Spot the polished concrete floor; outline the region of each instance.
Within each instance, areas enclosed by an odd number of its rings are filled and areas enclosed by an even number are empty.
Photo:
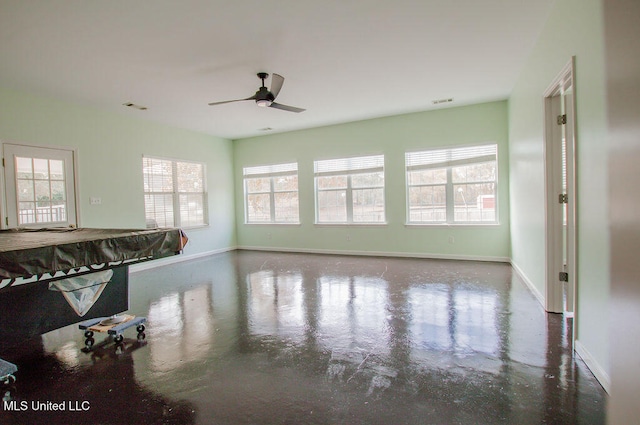
[[[0,413],[1,424],[495,424],[605,424],[605,393],[581,360],[571,355],[570,318],[545,312],[508,265],[492,263],[271,253],[238,251],[135,273],[130,276],[130,313],[149,318],[145,341],[137,341],[135,329],[127,332],[123,347],[98,343],[91,352],[83,351],[84,337],[74,325],[0,350],[0,356],[19,365],[16,386],[5,390]],[[54,406],[64,407],[65,411],[53,411]]]

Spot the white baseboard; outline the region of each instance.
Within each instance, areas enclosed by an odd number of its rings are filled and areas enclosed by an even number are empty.
[[[347,255],[360,256],[389,257],[412,258],[455,260],[477,261],[492,262],[499,262],[510,263],[509,257],[476,256],[456,255],[407,252],[391,252],[369,251],[339,250],[312,249],[306,248],[287,248],[275,247],[253,246],[238,246],[237,249],[242,250],[267,251],[272,252],[306,253],[313,254]]]
[[[610,391],[610,377],[598,362],[594,358],[582,343],[578,339],[574,343],[574,349],[576,353],[584,362],[607,393]],[[515,262],[511,261],[511,264],[513,268],[528,288],[544,308],[545,304],[543,296],[521,269]]]
[[[583,344],[579,340],[575,340],[574,347],[575,351],[584,362],[602,386],[607,393],[610,394],[611,381],[609,375],[593,357]]]
[[[189,255],[183,254],[163,258],[151,261],[148,261],[130,265],[129,269],[129,273],[135,273],[160,267],[167,265],[206,257],[225,252],[236,250],[236,247],[229,247],[216,250],[213,250]]]
[[[512,259],[510,262],[512,267],[520,278],[525,284],[525,285],[535,297],[539,302],[545,309],[545,301],[544,297],[522,270]]]
[[[300,248],[262,247],[256,246],[238,246],[236,247],[230,247],[193,254],[188,255],[184,254],[164,258],[130,265],[129,270],[130,273],[135,273],[167,265],[196,259],[235,250],[247,250],[277,252],[320,254],[364,256],[389,257],[414,258],[456,260],[495,262],[509,263],[510,259],[506,257],[473,256],[448,255],[424,253],[396,252],[357,251],[312,249]]]

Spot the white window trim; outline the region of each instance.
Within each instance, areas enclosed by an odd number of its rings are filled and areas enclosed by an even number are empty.
[[[496,226],[500,224],[499,217],[498,198],[499,186],[498,157],[499,151],[497,143],[484,143],[472,145],[460,145],[441,147],[405,152],[405,168],[406,216],[405,227],[451,227],[468,226],[472,227],[481,226]],[[490,181],[475,181],[471,184],[494,183],[495,221],[454,221],[454,195],[452,173],[452,167],[464,165],[485,163],[487,162],[495,162],[495,179]],[[446,200],[446,221],[411,221],[410,188],[415,187],[425,187],[428,186],[445,186]],[[440,161],[426,164],[407,165],[409,155],[438,151],[449,151],[489,147],[495,145],[495,154],[482,155],[475,157],[452,159],[444,159]],[[409,171],[432,169],[442,169],[446,169],[447,177],[446,183],[421,184],[409,185]]]
[[[374,154],[354,157],[345,157],[332,159],[318,160],[314,161],[314,176],[315,222],[315,226],[378,226],[387,224],[386,197],[386,182],[384,168],[385,157],[384,154]],[[365,189],[382,189],[383,202],[384,208],[384,220],[380,221],[366,222],[353,222],[353,197],[352,176],[359,174],[367,174],[381,172],[383,175],[383,186],[375,186]],[[346,221],[335,222],[325,221],[320,221],[319,216],[319,201],[318,196],[320,192],[330,192],[344,189],[346,198]],[[317,182],[318,177],[328,177],[330,176],[343,176],[347,177],[347,183],[346,187],[339,189],[319,189]],[[350,166],[340,167],[340,165],[345,165],[360,159],[364,166],[356,168],[350,168]],[[367,160],[374,158],[374,163],[378,163],[377,158],[380,158],[382,165],[366,165]],[[318,171],[319,168],[325,168],[325,170]],[[357,191],[365,188],[356,188]],[[324,165],[329,165],[328,169]]]
[[[245,225],[281,225],[285,226],[290,225],[295,226],[300,224],[299,195],[299,180],[297,190],[277,191],[276,192],[274,178],[284,176],[295,176],[298,178],[298,162],[291,162],[287,163],[283,163],[259,166],[243,167],[243,182],[245,221]],[[298,193],[298,216],[296,221],[280,221],[276,220],[275,193]],[[270,221],[250,221],[249,214],[249,207],[248,196],[250,195],[261,194],[268,194],[270,203]],[[253,192],[249,193],[247,189],[247,179],[253,179],[256,178],[269,178],[269,191],[257,192]]]
[[[73,227],[81,227],[81,221],[79,195],[78,162],[78,149],[70,147],[57,145],[43,145],[25,144],[18,142],[0,140],[0,145],[3,163],[6,172],[6,161],[8,161],[6,149],[11,148],[25,149],[30,150],[48,150],[52,152],[70,152],[72,156],[71,165],[72,177],[69,182],[72,186],[73,190],[69,189],[68,199],[72,204],[68,211],[68,220],[64,224]],[[17,222],[9,218],[9,208],[14,208],[17,204],[17,199],[8,199],[11,193],[15,195],[15,187],[11,190],[6,186],[9,184],[15,184],[14,178],[8,178],[3,171],[0,175],[0,208],[0,214],[3,218],[0,221],[0,229],[6,229],[18,226]],[[43,227],[36,225],[29,225],[25,227]],[[46,227],[52,225],[48,223],[43,226]],[[54,225],[60,225],[59,222]]]
[[[174,220],[173,226],[185,229],[195,229],[209,226],[208,201],[207,168],[206,163],[200,161],[172,158],[150,155],[143,155],[143,180],[145,176],[144,171],[144,159],[152,159],[166,161],[170,161],[172,165],[173,187],[173,192],[148,192],[143,190],[143,196],[159,194],[165,195],[170,193],[172,196]],[[203,192],[181,192],[178,190],[177,167],[177,163],[189,163],[201,165],[203,170]],[[183,226],[181,222],[179,194],[202,193],[203,199],[203,223],[187,226]]]

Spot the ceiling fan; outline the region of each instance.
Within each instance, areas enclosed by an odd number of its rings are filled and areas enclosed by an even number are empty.
[[[271,90],[270,92],[264,84],[264,80],[270,75],[267,73],[261,72],[257,74],[258,78],[262,80],[262,85],[254,95],[248,98],[217,102],[208,103],[211,106],[234,102],[250,100],[254,100],[258,106],[265,107],[270,107],[287,111],[298,113],[305,111],[305,109],[285,105],[274,102],[280,91],[284,82],[284,77],[278,74],[272,74],[272,79]]]

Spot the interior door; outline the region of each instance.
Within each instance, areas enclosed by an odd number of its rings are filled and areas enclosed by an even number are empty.
[[[575,304],[575,296],[577,277],[577,262],[575,253],[576,245],[576,196],[577,192],[575,188],[575,147],[574,126],[575,115],[573,109],[574,102],[572,81],[568,81],[563,94],[563,113],[567,118],[563,133],[562,158],[563,193],[571,194],[572,199],[563,204],[563,268],[567,275],[567,279],[564,286],[564,313],[574,314]]]
[[[550,312],[563,313],[570,315],[574,314],[577,279],[576,248],[577,244],[576,233],[577,214],[575,163],[575,128],[573,74],[573,59],[554,81],[545,94],[545,143],[546,213],[546,266],[545,309]]]
[[[74,159],[74,152],[70,150],[8,144],[4,144],[4,166],[6,209],[5,227],[11,228],[20,227],[36,228],[77,226]]]

